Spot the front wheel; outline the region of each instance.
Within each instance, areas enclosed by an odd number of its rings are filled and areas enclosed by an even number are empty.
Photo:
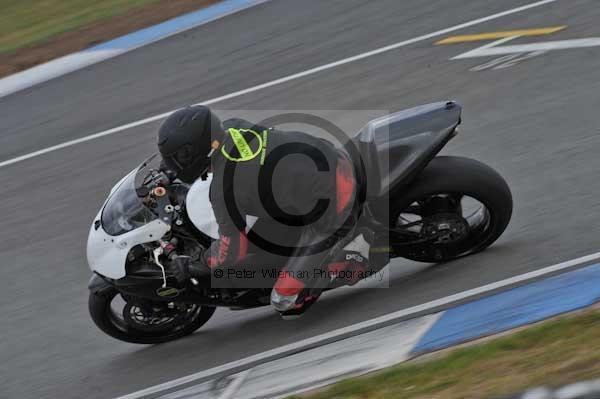
[[[88,303],[90,315],[96,325],[104,332],[112,337],[126,342],[140,344],[156,344],[171,341],[189,335],[206,323],[214,313],[216,308],[190,304],[173,302],[169,303],[154,303],[137,298],[121,296],[117,290],[112,287],[98,292],[90,292]]]
[[[504,232],[511,218],[513,204],[510,190],[506,182],[498,173],[488,166],[475,160],[459,157],[441,156],[433,159],[411,185],[390,196],[390,219],[392,230],[390,237],[390,244],[395,255],[417,261],[435,263],[447,261],[483,250],[492,244]]]

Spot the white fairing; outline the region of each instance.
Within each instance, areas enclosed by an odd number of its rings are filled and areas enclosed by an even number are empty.
[[[106,233],[101,226],[96,229],[93,223],[89,233],[87,245],[87,258],[90,269],[108,278],[117,279],[124,277],[127,273],[125,268],[127,255],[134,246],[145,243],[156,241],[169,231],[169,225],[157,219],[143,226],[118,236],[112,236]],[[100,220],[101,212],[100,212],[94,220]]]
[[[209,197],[209,190],[212,179],[212,174],[209,174],[206,180],[197,179],[190,188],[186,197],[186,208],[189,219],[194,224],[197,229],[211,237],[217,239],[218,237],[218,226]],[[247,229],[251,228],[258,219],[253,216],[246,216]]]
[[[87,258],[90,269],[108,278],[119,279],[126,276],[126,262],[129,251],[136,245],[158,241],[169,231],[170,226],[158,219],[151,221],[144,225],[114,237],[106,232],[101,224],[95,222],[101,220],[102,212],[108,202],[107,198],[90,229],[87,244]],[[218,226],[209,198],[209,189],[212,176],[204,181],[198,179],[190,188],[186,198],[186,207],[189,218],[199,230],[213,238],[218,238]],[[134,170],[115,185],[111,190],[109,198],[130,175],[137,171]],[[247,217],[248,229],[252,226],[257,219],[253,217]]]
[[[210,174],[206,180],[197,179],[192,185],[189,190],[186,197],[186,208],[189,219],[194,224],[197,229],[213,238],[218,238],[218,227],[211,203],[209,197],[209,190],[212,179],[212,174]]]
[[[88,237],[87,246],[87,259],[90,269],[108,278],[117,279],[124,277],[126,274],[126,257],[133,246],[141,244],[155,241],[163,236],[170,229],[169,225],[159,220],[154,220],[146,225],[121,235],[117,236],[112,236],[106,233],[101,225],[95,228],[96,223],[92,223]],[[137,171],[133,170],[111,188],[109,198],[126,179]],[[98,214],[93,220],[98,222],[101,218],[102,212],[108,201],[108,197]]]

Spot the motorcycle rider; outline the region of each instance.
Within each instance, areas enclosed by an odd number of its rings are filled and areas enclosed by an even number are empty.
[[[216,268],[239,265],[248,255],[250,233],[245,222],[246,215],[256,216],[260,220],[267,219],[286,226],[300,226],[299,238],[290,253],[286,253],[287,260],[271,292],[271,305],[284,315],[299,315],[312,305],[337,273],[343,270],[361,271],[366,269],[368,253],[364,245],[344,251],[344,258],[336,261],[333,256],[341,254],[340,245],[354,227],[358,210],[355,170],[345,151],[337,149],[329,142],[302,132],[282,131],[256,125],[241,119],[230,119],[223,122],[206,106],[197,105],[184,108],[173,113],[165,120],[158,132],[158,147],[163,159],[163,166],[183,182],[190,184],[199,178],[205,178],[209,171],[213,173],[210,189],[210,199],[219,228],[219,237],[203,255],[197,264],[186,261],[176,262],[179,274],[189,277],[206,275]]]

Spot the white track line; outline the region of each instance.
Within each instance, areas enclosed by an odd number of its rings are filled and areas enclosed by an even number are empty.
[[[300,341],[213,368],[183,377],[130,394],[117,398],[118,399],[135,399],[174,388],[199,380],[205,380],[211,378],[219,378],[223,376],[240,372],[266,362],[277,359],[308,349],[320,346],[346,338],[377,329],[400,321],[434,312],[442,308],[476,298],[503,289],[533,280],[596,260],[600,259],[600,251],[589,255],[567,261],[476,288],[441,298],[419,305],[382,316]]]
[[[522,6],[440,30],[373,50],[307,70],[255,86],[215,98],[201,102],[200,104],[208,105],[237,97],[307,76],[353,62],[380,54],[455,31],[509,15],[559,1],[557,0],[542,0]],[[0,168],[61,149],[109,135],[162,119],[170,115],[173,111],[164,113],[110,129],[77,139],[68,141],[49,147],[0,162]]]

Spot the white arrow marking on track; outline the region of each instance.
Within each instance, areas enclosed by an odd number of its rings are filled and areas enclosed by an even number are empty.
[[[600,37],[595,37],[583,39],[577,39],[557,41],[541,42],[518,45],[497,46],[519,36],[505,38],[467,52],[452,58],[452,60],[470,58],[491,56],[542,51],[563,50],[568,49],[594,47],[600,46]]]

